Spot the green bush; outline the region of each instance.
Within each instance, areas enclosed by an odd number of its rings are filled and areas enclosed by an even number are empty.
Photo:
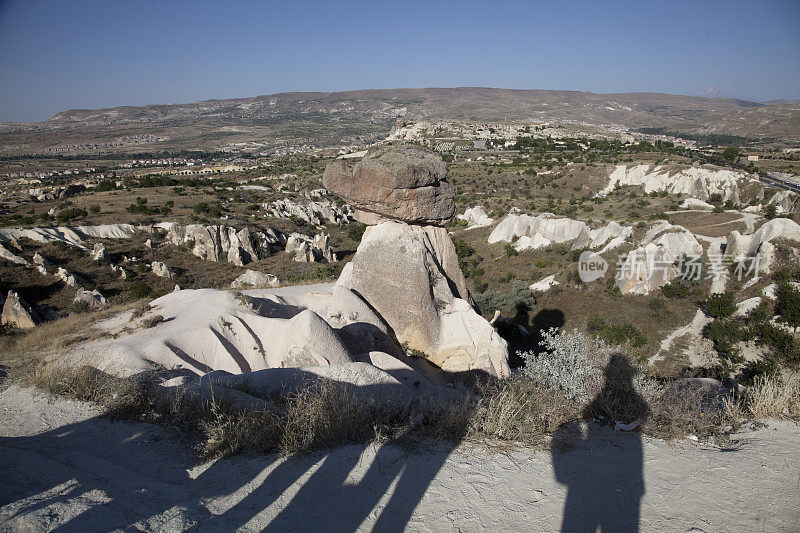
[[[355,222],[349,225],[347,234],[350,239],[356,242],[360,242],[366,229],[366,225],[358,222]]]
[[[675,299],[680,298],[680,299],[688,297],[690,293],[690,289],[689,285],[680,280],[674,280],[661,287],[661,291],[666,297]]]
[[[58,212],[56,216],[57,222],[64,223],[76,219],[84,218],[89,215],[85,209],[74,207],[64,209]]]
[[[717,318],[703,328],[703,336],[711,340],[722,362],[739,363],[743,361],[740,350],[737,345],[740,342],[746,340],[751,336],[748,330],[742,327],[742,324],[737,321],[728,319]]]
[[[134,299],[138,299],[150,297],[153,293],[153,289],[146,282],[133,282],[129,288],[129,293]]]
[[[620,325],[618,324],[607,323],[600,315],[591,315],[587,321],[587,329],[594,334],[606,342],[611,344],[620,345],[629,342],[635,347],[641,347],[647,345],[647,338],[633,325],[628,323]]]
[[[497,293],[491,289],[473,294],[474,301],[485,317],[489,317],[493,314],[495,310],[499,310],[504,314],[510,314],[519,309],[524,308],[531,309],[535,306],[536,302],[535,298],[526,284],[516,279],[511,285],[508,292],[504,293]]]
[[[506,255],[510,257],[518,255],[518,251],[516,249],[512,244],[506,242],[505,247],[505,251]]]
[[[734,293],[730,292],[724,292],[722,293],[714,293],[709,296],[705,303],[706,310],[709,316],[716,318],[726,318],[731,316],[736,311],[736,307]]]
[[[780,282],[776,290],[776,303],[775,310],[776,314],[780,316],[782,321],[786,323],[791,327],[796,328],[800,326],[800,292],[787,282]]]
[[[456,253],[459,259],[462,259],[472,255],[476,251],[468,243],[460,239],[454,239],[454,244]]]

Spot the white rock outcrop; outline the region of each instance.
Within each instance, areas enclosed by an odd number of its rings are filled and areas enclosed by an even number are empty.
[[[12,290],[6,296],[0,316],[0,324],[14,327],[22,329],[30,329],[35,327],[41,323],[41,317],[24,299],[20,297],[18,293]]]
[[[489,217],[482,206],[477,206],[466,209],[463,214],[457,215],[457,219],[467,223],[467,230],[482,227],[487,227],[494,223],[495,219]]]
[[[175,245],[192,244],[192,253],[196,256],[209,261],[219,261],[226,260],[239,266],[264,258],[283,246],[285,239],[283,235],[269,228],[262,231],[252,231],[247,228],[239,229],[222,225],[212,225],[190,224],[185,226],[169,223],[163,223],[156,226],[167,230],[167,240]]]
[[[337,261],[336,254],[329,245],[330,236],[324,232],[314,236],[314,238],[298,233],[293,233],[287,238],[286,243],[285,251],[290,254],[295,261],[302,262],[325,262],[329,263]]]
[[[680,272],[676,262],[684,256],[693,257],[700,257],[703,253],[703,248],[692,233],[681,226],[673,225],[663,221],[650,229],[641,245],[628,253],[618,270],[616,283],[623,294],[647,294],[652,290],[664,285],[676,277]]]
[[[750,175],[725,169],[694,167],[673,168],[660,165],[619,165],[610,173],[608,185],[596,195],[600,197],[606,196],[618,186],[635,186],[642,187],[646,193],[665,191],[673,195],[684,194],[705,201],[710,200],[712,195],[719,194],[723,201],[730,201],[735,204],[739,204],[739,182],[754,179]]]
[[[18,256],[11,252],[7,249],[0,243],[0,259],[3,259],[15,264],[26,266],[30,266],[30,263],[26,260]]]
[[[392,330],[398,342],[425,355],[427,359],[446,371],[459,372],[479,370],[493,375],[504,376],[509,374],[507,345],[487,321],[475,312],[468,302],[469,297],[453,244],[446,230],[440,227],[409,225],[401,222],[387,221],[367,229],[353,259],[344,269],[337,283],[360,295]]]
[[[97,309],[108,305],[108,302],[104,296],[96,289],[89,291],[79,287],[73,302],[82,302],[88,305],[92,309]]]
[[[248,269],[245,273],[236,278],[231,284],[231,288],[254,288],[277,287],[280,285],[278,278],[272,274],[266,274]]]
[[[535,216],[515,212],[511,212],[503,219],[491,233],[488,239],[489,244],[500,242],[512,243],[517,251],[529,250],[542,248],[554,244],[569,243],[573,249],[589,247],[593,249],[605,245],[604,251],[609,250],[622,244],[632,234],[632,228],[613,221],[607,225],[593,230],[584,222],[568,218],[558,217],[551,213],[543,213]]]
[[[533,292],[546,292],[551,288],[560,284],[555,278],[557,275],[553,274],[542,279],[530,285],[529,289]]]
[[[303,203],[299,203],[286,198],[266,204],[262,206],[272,217],[286,219],[295,218],[316,226],[322,226],[328,223],[340,225],[354,221],[352,209],[347,205],[340,207],[329,200],[312,201]]]
[[[93,261],[106,261],[108,257],[107,249],[103,243],[96,243],[92,251],[91,255]]]
[[[769,274],[774,252],[774,247],[771,241],[777,239],[784,239],[788,241],[800,242],[800,225],[790,219],[784,218],[776,218],[766,222],[751,235],[744,235],[735,230],[728,234],[726,241],[725,255],[739,262],[747,258],[751,258],[757,261],[759,273]]]
[[[172,279],[174,276],[174,274],[164,262],[155,261],[151,263],[151,270],[156,276],[161,277],[167,279]]]
[[[714,209],[714,206],[702,200],[695,198],[687,198],[678,206],[682,209],[693,210],[710,210]]]

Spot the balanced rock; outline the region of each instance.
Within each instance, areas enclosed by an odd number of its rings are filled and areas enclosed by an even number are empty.
[[[398,147],[391,146],[371,149],[352,169],[346,161],[340,160],[329,163],[324,173],[323,182],[326,188],[360,210],[385,218],[399,220],[410,223],[439,225],[451,220],[455,211],[455,189],[447,180],[447,167],[439,154],[416,146],[405,145]]]

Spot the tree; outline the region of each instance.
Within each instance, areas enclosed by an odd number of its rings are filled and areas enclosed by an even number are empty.
[[[800,292],[787,282],[779,283],[776,293],[776,314],[780,315],[783,321],[796,330],[800,324]]]
[[[765,212],[765,217],[767,220],[771,220],[775,218],[777,215],[777,208],[776,204],[770,204],[765,207],[764,214]]]
[[[735,162],[739,158],[741,151],[740,147],[734,146],[728,146],[723,150],[722,154],[722,158],[730,162]]]
[[[709,316],[716,318],[723,318],[730,317],[736,310],[734,295],[732,292],[725,292],[721,293],[714,293],[709,296],[706,302],[706,309]]]

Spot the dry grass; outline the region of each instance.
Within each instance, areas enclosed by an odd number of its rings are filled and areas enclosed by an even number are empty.
[[[760,376],[756,378],[752,387],[747,389],[745,407],[748,413],[755,418],[790,418],[796,420],[800,418],[800,377],[793,375],[788,377],[778,376]]]
[[[132,308],[137,303],[130,303],[101,310],[84,313],[73,313],[66,317],[42,324],[29,330],[15,330],[8,334],[0,336],[0,364],[14,366],[27,363],[36,363],[44,356],[52,354],[62,354],[69,348],[81,342],[101,337],[104,331],[91,327],[98,321],[112,316]]]

